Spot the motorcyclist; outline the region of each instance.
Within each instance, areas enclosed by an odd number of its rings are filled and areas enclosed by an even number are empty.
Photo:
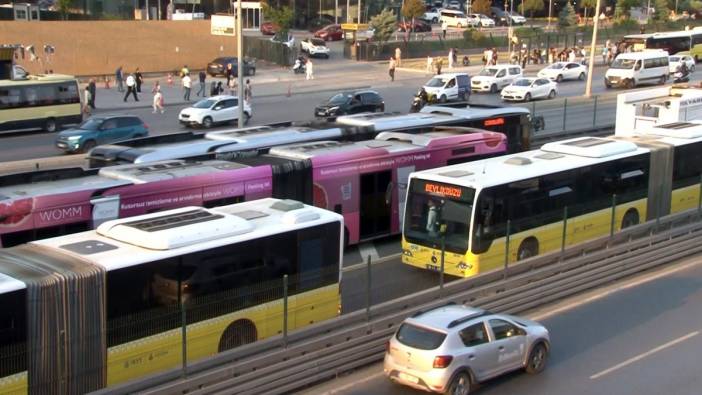
[[[684,62],[680,62],[682,63],[677,67],[676,72],[674,75],[674,82],[686,82],[688,79],[689,72],[689,68],[687,66]]]
[[[410,110],[410,112],[419,112],[424,105],[428,102],[428,94],[424,88],[422,87],[414,96]]]
[[[306,60],[305,59],[302,55],[299,55],[296,59],[293,67],[293,71],[296,73],[304,73]]]

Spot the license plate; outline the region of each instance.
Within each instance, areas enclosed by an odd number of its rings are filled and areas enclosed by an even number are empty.
[[[419,380],[417,377],[401,372],[397,375],[400,379],[408,382],[415,383],[415,384],[419,382]]]
[[[426,264],[426,269],[430,270],[439,271],[440,271],[440,266],[431,264]]]

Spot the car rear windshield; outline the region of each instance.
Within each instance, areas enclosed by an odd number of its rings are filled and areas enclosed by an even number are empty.
[[[104,120],[103,118],[89,118],[89,119],[85,121],[81,124],[79,125],[79,129],[88,130],[97,130],[100,126]]]
[[[446,334],[406,323],[401,325],[401,326],[397,333],[396,337],[399,342],[409,347],[425,350],[432,350],[438,348],[443,342],[446,337]]]

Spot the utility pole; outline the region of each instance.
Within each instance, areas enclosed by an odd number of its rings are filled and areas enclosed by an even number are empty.
[[[549,6],[548,23],[548,24],[549,29],[551,25],[552,11],[553,0],[549,0]]]
[[[334,9],[335,24],[338,24],[338,15],[339,1],[337,0],[335,0],[335,11]]]
[[[589,98],[592,96],[592,84],[593,70],[595,55],[597,36],[599,17],[595,17],[594,22],[590,52],[589,57],[588,72],[586,86],[585,96]],[[595,10],[595,15],[599,15],[600,8],[601,4],[601,0],[597,0]]]
[[[238,87],[237,91],[238,101],[238,128],[244,128],[244,87],[243,77],[244,73],[243,52],[243,32],[242,9],[242,0],[237,0],[236,34],[237,40],[237,73]]]
[[[346,5],[346,23],[350,23],[350,0],[347,0]]]
[[[358,16],[357,19],[358,17],[357,23],[360,24],[361,22],[361,0],[358,0],[358,13],[357,11]]]

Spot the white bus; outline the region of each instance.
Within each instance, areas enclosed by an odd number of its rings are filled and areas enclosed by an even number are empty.
[[[37,241],[0,251],[0,393],[83,393],[180,366],[182,362],[182,322],[187,319],[187,360],[194,361],[248,343],[281,333],[283,329],[283,277],[289,275],[288,324],[290,330],[337,316],[339,310],[343,228],[343,218],[338,214],[294,201],[270,198],[214,208],[189,207],[102,223],[97,230]]]
[[[43,129],[49,132],[55,132],[63,125],[80,123],[82,119],[81,104],[77,80],[73,76],[53,74],[47,75],[29,76],[25,79],[17,80],[0,80],[0,131],[14,131],[36,129]]]
[[[561,248],[564,229],[564,216],[567,212],[566,246],[609,234],[614,214],[614,231],[660,216],[697,207],[700,196],[700,179],[702,172],[702,122],[681,122],[652,128],[633,137],[600,138],[584,137],[545,144],[541,149],[418,172],[411,174],[406,204],[402,244],[404,264],[438,271],[442,240],[445,247],[445,273],[466,277],[503,267],[507,252],[509,263]]]
[[[684,85],[675,85],[673,86],[628,92],[617,95],[615,134],[619,135],[634,134],[638,131],[647,129],[657,125],[697,119],[702,119],[702,89]]]

